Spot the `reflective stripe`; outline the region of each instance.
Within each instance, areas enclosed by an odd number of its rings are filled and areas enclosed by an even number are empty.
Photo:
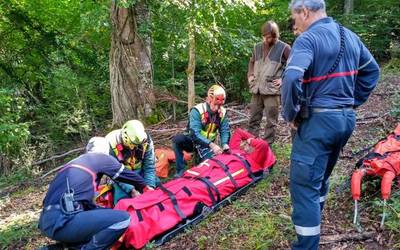
[[[371,57],[368,62],[367,62],[358,68],[358,70],[362,69],[367,66],[371,61],[372,63],[372,57]]]
[[[122,163],[121,166],[117,173],[111,178],[114,180],[119,177],[119,176],[123,171],[125,167]]]
[[[211,165],[208,163],[208,159],[204,161],[197,166],[197,167],[201,167],[205,166],[209,167]]]
[[[334,73],[327,75],[315,77],[313,77],[309,79],[305,79],[304,78],[303,83],[310,83],[310,82],[326,80],[326,79],[340,77],[356,75],[358,74],[358,70],[354,70],[352,71],[344,72],[340,72]]]
[[[215,186],[216,186],[224,182],[225,181],[229,180],[229,177],[225,177],[213,183]],[[233,177],[245,171],[243,170],[245,169],[241,169],[237,171],[233,173],[232,172],[232,177]]]
[[[288,68],[287,66],[285,70],[287,70],[291,69],[299,71],[303,73],[305,70],[297,66],[288,66]]]
[[[130,222],[130,218],[127,219],[127,220],[119,222],[114,224],[107,228],[117,230],[126,228],[128,227]]]
[[[199,173],[191,170],[187,170],[186,172],[197,176],[200,175]]]
[[[325,202],[327,198],[327,195],[323,196],[322,195],[319,199],[320,204],[321,202]]]
[[[295,225],[295,229],[296,233],[302,236],[315,236],[320,234],[320,225],[313,227],[304,227]]]
[[[71,165],[67,165],[58,172],[61,172],[67,169],[72,167],[73,168],[77,168],[82,170],[90,174],[92,177],[93,192],[96,193],[96,189],[97,185],[96,180],[96,173],[94,172],[90,169],[82,165],[76,164],[69,164]]]

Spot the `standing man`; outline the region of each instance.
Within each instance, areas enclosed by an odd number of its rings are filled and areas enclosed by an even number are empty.
[[[365,102],[375,87],[379,77],[379,67],[376,61],[357,35],[332,20],[326,13],[324,0],[292,0],[289,6],[296,27],[301,34],[294,43],[286,70],[283,77],[282,98],[283,117],[287,121],[298,126],[292,149],[290,175],[290,190],[293,208],[292,218],[297,235],[297,242],[292,245],[292,249],[319,249],[321,212],[328,193],[329,177],[338,158],[339,153],[346,143],[355,126],[355,113],[353,109],[359,106]]]
[[[149,134],[147,134],[141,121],[137,120],[130,120],[125,123],[121,129],[115,130],[106,135],[106,138],[109,143],[111,148],[110,152],[115,158],[129,169],[135,172],[144,178],[145,183],[147,184],[147,188],[151,189],[155,188],[158,181],[155,171],[155,158],[153,142]],[[116,204],[120,199],[133,197],[137,195],[137,190],[130,184],[115,182],[113,186],[114,190],[114,204]]]
[[[183,173],[185,169],[185,164],[183,151],[190,152],[197,151],[199,157],[201,161],[210,158],[214,155],[221,154],[225,150],[229,150],[230,129],[228,117],[226,115],[226,110],[223,106],[226,98],[226,91],[220,86],[216,84],[209,88],[206,99],[206,101],[195,106],[191,110],[189,116],[189,121],[186,133],[177,135],[172,139],[174,152],[176,157],[176,177],[180,177]],[[219,131],[222,148],[214,142],[217,137]]]
[[[260,124],[265,110],[267,121],[265,128],[264,137],[271,145],[274,141],[275,137],[275,127],[278,120],[280,99],[279,101],[281,82],[281,78],[283,70],[290,53],[290,46],[279,40],[279,29],[277,24],[272,21],[265,22],[261,29],[263,42],[259,43],[254,46],[253,54],[250,60],[247,74],[250,91],[252,95],[249,124],[249,132],[257,136],[259,135]]]

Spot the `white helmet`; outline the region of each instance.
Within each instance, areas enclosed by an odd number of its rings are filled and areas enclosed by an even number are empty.
[[[107,138],[101,137],[92,137],[89,141],[86,147],[86,152],[89,153],[101,153],[109,155],[110,149],[110,145],[106,139]]]

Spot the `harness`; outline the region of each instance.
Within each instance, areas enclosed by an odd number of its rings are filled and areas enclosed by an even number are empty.
[[[128,169],[133,170],[140,169],[142,166],[141,162],[144,158],[145,153],[147,149],[148,145],[147,143],[138,145],[132,150],[123,146],[120,136],[114,136],[116,137],[112,137],[110,141],[110,145],[112,149],[113,156],[117,158],[119,162],[120,162],[127,166]]]
[[[207,103],[201,103],[197,105],[192,108],[196,109],[200,114],[202,126],[201,135],[208,139],[212,141],[214,141],[217,135],[217,131],[226,114],[226,109],[223,107],[220,108],[217,115],[211,115],[208,110],[207,107]],[[188,126],[189,128],[189,123]]]

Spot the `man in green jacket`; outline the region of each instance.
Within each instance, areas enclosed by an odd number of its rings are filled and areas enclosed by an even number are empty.
[[[191,152],[197,151],[200,160],[211,158],[214,155],[221,154],[225,150],[229,150],[230,129],[228,117],[226,115],[226,109],[222,106],[225,102],[226,96],[225,90],[220,85],[212,85],[208,91],[206,102],[198,104],[191,109],[189,116],[189,121],[186,133],[177,135],[172,139],[174,152],[176,157],[176,177],[180,177],[183,173],[185,169],[185,163],[182,151]],[[222,148],[214,142],[217,137],[217,132],[219,132]]]

